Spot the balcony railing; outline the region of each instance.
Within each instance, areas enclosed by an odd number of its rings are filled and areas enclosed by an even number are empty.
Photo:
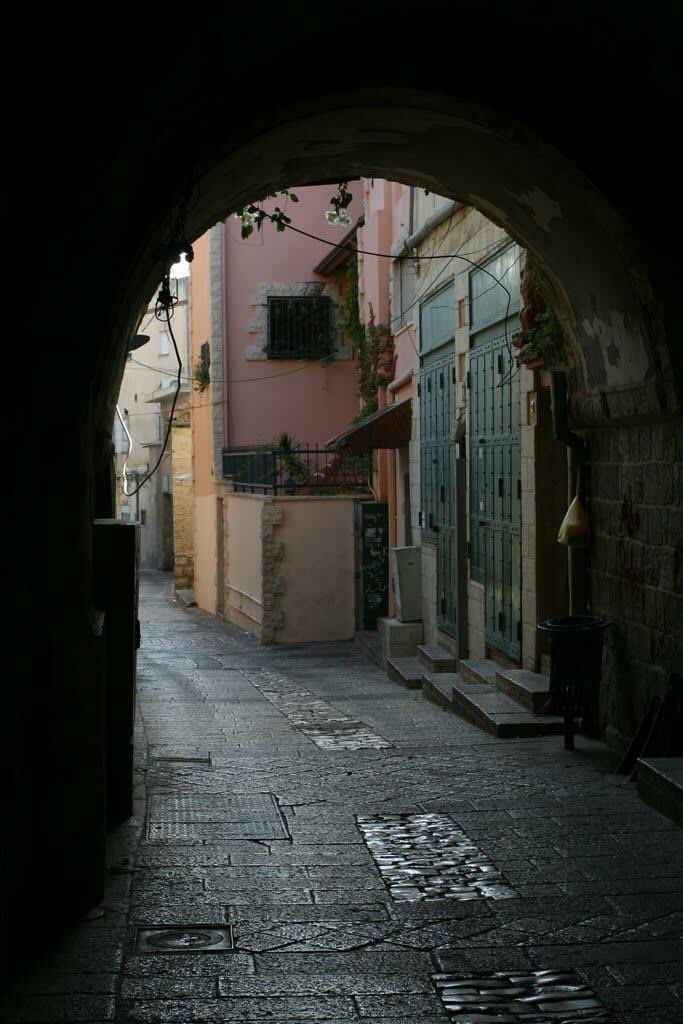
[[[363,493],[369,491],[369,480],[371,473],[370,456],[356,456],[318,447],[310,448],[298,448],[288,451],[267,447],[251,448],[232,448],[223,450],[223,476],[231,481],[236,492],[300,495],[304,494]]]

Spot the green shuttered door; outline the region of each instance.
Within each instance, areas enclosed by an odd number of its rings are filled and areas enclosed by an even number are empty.
[[[482,270],[474,271],[471,276],[471,348],[469,356],[470,418],[470,509],[471,577],[485,585],[485,635],[487,643],[516,659],[521,655],[521,483],[519,371],[510,351],[509,337],[518,327],[517,311],[518,307],[518,249],[513,245],[487,266],[496,277],[502,276],[512,295],[505,338],[505,320],[495,319],[506,312],[507,296]]]

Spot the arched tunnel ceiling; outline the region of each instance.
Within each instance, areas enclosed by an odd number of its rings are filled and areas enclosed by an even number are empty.
[[[661,128],[671,111],[669,7],[664,2],[637,14],[611,2],[550,10],[541,5],[413,3],[365,5],[353,1],[325,12],[306,2],[282,8],[267,1],[255,12],[244,5],[200,13],[179,23],[142,11],[134,24],[98,11],[97,22],[65,15],[43,32],[33,51],[33,71],[40,102],[41,146],[59,156],[49,173],[60,202],[52,212],[54,265],[65,237],[74,240],[67,271],[79,287],[43,292],[54,321],[65,323],[79,298],[67,333],[81,335],[87,378],[95,382],[101,408],[120,374],[125,342],[159,275],[158,245],[168,234],[169,217],[191,178],[202,180],[202,199],[188,226],[193,235],[270,186],[362,172],[426,185],[476,204],[540,257],[564,321],[575,340],[575,411],[584,423],[676,411],[675,374],[664,334],[677,301],[662,226],[642,198],[657,195],[652,178],[658,167],[660,190],[673,175],[672,163],[657,158],[668,146]]]

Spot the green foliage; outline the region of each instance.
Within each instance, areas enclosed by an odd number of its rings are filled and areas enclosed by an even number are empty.
[[[377,412],[379,407],[377,398],[376,397],[365,404],[352,420],[352,425],[357,425],[370,416]]]
[[[561,325],[547,298],[547,295],[537,280],[534,286],[539,300],[539,310],[535,318],[535,327],[522,331],[519,341],[519,350],[518,360],[524,363],[540,356],[548,363],[557,362],[562,359],[564,350],[564,343]]]
[[[306,483],[308,479],[308,472],[304,464],[298,456],[297,453],[301,447],[300,443],[295,441],[291,434],[284,432],[272,441],[272,450],[280,454],[282,464],[287,470],[290,475],[292,482],[300,486]]]
[[[210,371],[208,365],[198,356],[195,361],[193,373],[194,387],[195,391],[202,393],[210,386]]]
[[[350,224],[350,220],[347,210],[352,201],[352,195],[348,188],[348,182],[342,182],[338,184],[336,193],[330,200],[333,210],[326,213],[326,219],[330,224],[345,225]]]
[[[274,193],[270,193],[262,199],[247,205],[237,216],[242,221],[241,236],[244,240],[251,236],[254,230],[261,231],[264,221],[268,220],[275,225],[277,231],[283,231],[293,222],[281,206],[275,206],[273,212],[267,212],[261,204],[267,199],[284,199],[293,203],[299,203],[299,197],[288,189],[283,189]],[[350,219],[347,210],[352,201],[353,197],[348,188],[348,182],[340,182],[337,187],[337,191],[331,198],[330,202],[333,208],[324,215],[329,224],[350,225]]]
[[[377,410],[377,393],[378,381],[376,367],[378,351],[378,333],[372,308],[369,325],[365,326],[360,318],[359,298],[358,261],[355,253],[350,262],[340,319],[342,329],[355,349],[357,362],[359,381],[359,392],[362,402],[362,408],[352,422],[358,422]]]
[[[241,236],[244,240],[249,237],[255,229],[261,231],[264,220],[268,219],[276,226],[277,231],[284,231],[291,222],[291,218],[287,216],[281,206],[276,206],[271,214],[265,211],[260,204],[267,198],[276,198],[281,197],[294,203],[299,203],[298,196],[288,189],[284,189],[277,193],[271,193],[262,200],[248,205],[238,216],[242,221]]]

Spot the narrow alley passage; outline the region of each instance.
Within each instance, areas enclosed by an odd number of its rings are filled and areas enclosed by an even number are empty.
[[[671,1024],[680,1018],[683,995],[683,849],[680,828],[637,800],[635,787],[606,772],[605,748],[580,739],[576,753],[564,752],[560,738],[495,740],[388,679],[349,643],[267,648],[220,620],[176,606],[167,574],[151,573],[142,576],[136,816],[111,838],[105,902],[20,981],[6,1001],[2,1019],[27,1021],[216,1022],[413,1022],[618,1021],[624,1024]]]

